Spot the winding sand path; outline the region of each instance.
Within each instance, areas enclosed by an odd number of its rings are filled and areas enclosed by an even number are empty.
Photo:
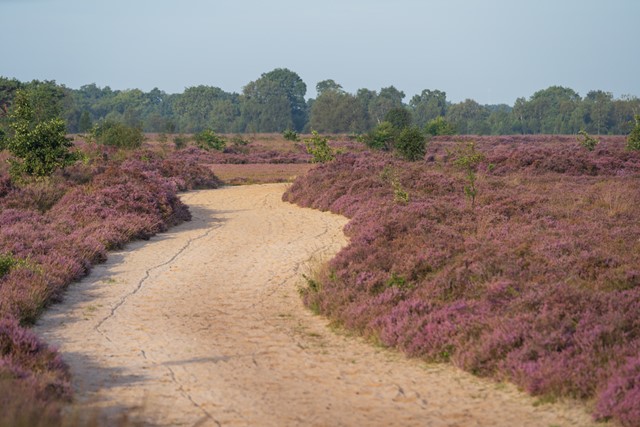
[[[439,426],[591,426],[591,419],[580,405],[560,404],[534,405],[535,400],[516,391],[513,387],[481,380],[447,366],[425,364],[331,331],[326,321],[303,308],[296,290],[311,260],[329,259],[346,241],[341,230],[347,220],[339,216],[301,208],[280,201],[284,184],[224,188],[185,194],[182,199],[190,206],[194,220],[145,242],[136,242],[109,256],[109,262],[95,267],[90,276],[69,288],[64,303],[52,307],[34,328],[41,337],[60,348],[72,371],[79,407],[102,410],[114,417],[124,412],[153,424],[183,426],[365,426],[418,425]]]

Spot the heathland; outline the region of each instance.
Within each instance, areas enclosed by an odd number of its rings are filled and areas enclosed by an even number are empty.
[[[566,398],[581,399],[598,420],[612,419],[628,427],[640,424],[640,325],[637,315],[640,304],[640,226],[640,153],[626,137],[524,136],[485,137],[437,136],[427,143],[408,127],[401,132],[390,122],[367,135],[324,138],[316,133],[301,143],[294,131],[287,140],[277,136],[223,136],[204,132],[197,135],[194,145],[185,135],[134,144],[139,148],[116,147],[99,143],[106,133],[94,132],[89,141],[79,137],[70,148],[76,160],[43,178],[24,178],[25,169],[0,168],[0,388],[12,391],[0,394],[6,424],[21,418],[25,425],[49,424],[60,418],[60,406],[72,396],[68,368],[58,353],[36,338],[29,328],[45,307],[61,298],[63,289],[131,239],[144,239],[192,218],[178,192],[198,188],[216,188],[222,183],[215,174],[218,166],[230,183],[294,181],[284,200],[349,217],[345,231],[350,241],[333,260],[308,274],[301,296],[309,308],[330,318],[336,326],[361,335],[377,345],[395,348],[427,362],[447,362],[481,377],[514,383],[546,402]]]

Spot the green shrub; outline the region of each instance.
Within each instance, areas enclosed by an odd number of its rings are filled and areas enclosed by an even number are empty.
[[[9,272],[17,263],[16,259],[12,256],[8,254],[6,254],[0,253],[0,279],[4,276],[9,273]]]
[[[474,141],[470,141],[465,145],[458,147],[455,157],[454,164],[456,166],[464,172],[467,179],[467,185],[464,186],[465,195],[470,199],[472,209],[475,208],[475,202],[478,192],[476,184],[477,178],[477,169],[480,164],[485,158],[484,154],[480,152],[476,149],[476,145]]]
[[[312,131],[312,137],[304,140],[306,146],[307,152],[312,155],[312,163],[323,163],[331,161],[335,158],[335,153],[333,149],[328,145],[328,139],[319,135],[317,131]]]
[[[174,144],[176,149],[181,149],[185,148],[188,144],[189,140],[189,138],[183,135],[175,135],[173,139]]]
[[[628,136],[627,139],[627,149],[632,150],[640,150],[640,115],[636,115],[635,118],[636,123],[634,128]]]
[[[288,129],[282,132],[282,134],[285,140],[293,141],[294,142],[298,142],[300,139],[298,134],[295,130]]]
[[[195,135],[195,139],[197,146],[205,150],[210,150],[212,149],[220,151],[224,150],[226,146],[226,140],[222,137],[216,134],[213,130],[209,129],[205,129]]]
[[[103,145],[126,149],[132,149],[139,148],[144,140],[144,134],[140,128],[129,126],[123,123],[108,119],[94,125],[91,133],[96,142]]]
[[[598,143],[599,143],[598,139],[595,138],[589,135],[586,131],[582,130],[580,130],[577,139],[581,146],[582,146],[589,151],[593,151]]]
[[[394,139],[397,135],[397,131],[393,124],[385,121],[380,123],[370,132],[364,137],[364,142],[369,148],[388,151],[392,148]]]
[[[432,136],[445,135],[453,135],[457,133],[454,125],[446,121],[442,116],[439,116],[434,119],[430,120],[425,126],[425,133]]]
[[[63,119],[53,118],[38,122],[27,93],[17,90],[13,108],[9,117],[9,125],[13,132],[11,137],[4,137],[2,144],[14,156],[10,160],[10,174],[17,179],[25,175],[39,178],[49,176],[52,172],[75,162],[78,157],[68,149],[72,146],[71,140],[66,137],[66,125]]]
[[[397,138],[395,145],[396,150],[404,159],[411,161],[416,161],[421,159],[425,156],[426,143],[426,139],[418,127],[414,126],[410,127],[407,127],[401,130]]]

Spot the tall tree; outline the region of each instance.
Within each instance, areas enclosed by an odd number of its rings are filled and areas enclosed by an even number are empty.
[[[356,97],[350,94],[336,90],[324,90],[318,98],[313,102],[310,113],[310,128],[317,131],[325,133],[362,132],[367,131],[367,119]]]
[[[587,93],[583,103],[584,104],[585,114],[584,119],[588,132],[594,132],[598,134],[606,134],[613,125],[613,96],[611,92],[605,92],[601,90],[594,90]]]
[[[490,133],[490,129],[487,120],[489,116],[489,111],[486,107],[479,104],[474,100],[470,99],[466,99],[465,101],[449,106],[446,116],[446,119],[455,126],[458,131],[463,134],[477,134],[481,135]]]
[[[394,108],[402,108],[403,106],[402,100],[403,100],[405,96],[404,92],[400,91],[393,86],[389,86],[381,89],[378,95],[369,102],[369,113],[372,119],[377,123],[384,121],[384,118],[389,111]]]
[[[413,96],[409,104],[412,110],[415,123],[421,128],[425,126],[430,121],[440,116],[445,116],[447,107],[446,93],[442,91],[425,89],[418,95]]]
[[[300,131],[304,128],[307,118],[307,105],[304,97],[306,93],[306,85],[296,73],[286,69],[279,68],[270,72],[262,74],[260,78],[251,82],[244,87],[241,99],[241,111],[246,128],[250,130],[269,132],[279,132],[288,128]]]

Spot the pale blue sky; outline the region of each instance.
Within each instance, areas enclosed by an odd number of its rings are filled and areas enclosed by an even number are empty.
[[[362,87],[375,90],[392,85],[406,93],[405,102],[425,88],[447,91],[448,99],[455,102],[471,97],[481,103],[509,103],[552,85],[568,86],[584,95],[593,88],[613,92],[617,98],[624,94],[640,95],[640,0],[629,0],[326,0],[311,2],[288,0],[235,0],[226,2],[197,0],[0,0],[0,26],[3,40],[0,75],[24,80],[53,79],[74,89],[89,83],[120,89],[139,88],[147,91],[155,87],[170,93],[182,92],[187,87],[202,84],[238,92],[250,81],[275,68],[286,67],[298,73],[308,86],[307,97],[315,96],[315,83],[331,77],[351,93]]]

